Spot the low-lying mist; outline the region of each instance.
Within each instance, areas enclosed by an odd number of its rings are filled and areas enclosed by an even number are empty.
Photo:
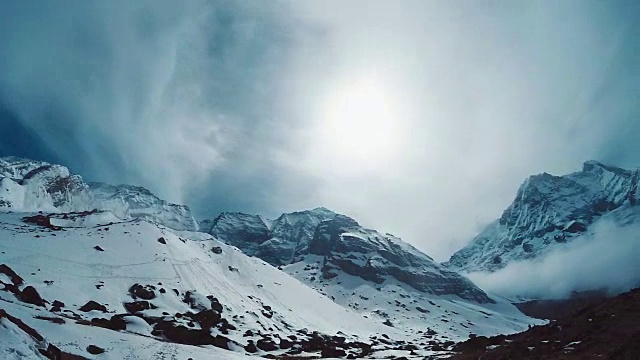
[[[612,294],[623,292],[640,285],[640,223],[622,227],[611,221],[595,223],[593,232],[576,239],[539,259],[511,263],[501,270],[491,273],[476,273],[468,274],[469,278],[486,291],[510,297],[519,296],[541,298],[566,298],[574,291],[600,290],[605,289]]]

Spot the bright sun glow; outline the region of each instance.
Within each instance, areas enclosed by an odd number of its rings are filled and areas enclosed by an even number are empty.
[[[324,106],[321,121],[321,150],[330,155],[332,161],[338,161],[343,165],[356,167],[362,169],[389,159],[398,149],[399,138],[397,112],[393,103],[393,98],[386,90],[383,84],[373,79],[362,79],[362,80],[346,84],[335,90],[328,98]]]

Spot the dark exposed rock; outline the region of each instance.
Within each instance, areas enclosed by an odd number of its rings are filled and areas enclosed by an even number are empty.
[[[157,307],[147,301],[141,300],[143,301],[139,301],[129,302],[123,304],[125,308],[129,313],[134,314],[138,312],[151,309],[155,309]]]
[[[160,333],[165,336],[168,340],[182,344],[193,345],[211,345],[229,350],[230,339],[220,335],[212,336],[209,329],[191,329],[182,325],[177,324],[171,321],[159,320],[155,325],[156,334]]]
[[[260,216],[237,213],[223,213],[211,222],[208,232],[223,242],[240,248],[244,253],[261,258],[275,266],[290,264],[292,259],[307,252],[308,241],[312,238],[316,227],[320,221],[333,217],[335,213],[323,208],[313,210],[284,214],[274,221],[271,232]]]
[[[86,358],[84,357],[72,354],[62,351],[57,347],[50,343],[46,344],[44,337],[33,328],[24,323],[23,321],[9,314],[4,310],[0,308],[0,319],[5,319],[13,324],[23,332],[35,340],[37,343],[33,344],[41,354],[52,360],[86,360]],[[45,318],[50,321],[48,317],[40,317]],[[19,358],[20,354],[18,354]]]
[[[167,243],[164,237],[160,237],[159,239],[158,237],[158,242],[162,244],[166,244]]]
[[[52,312],[57,312],[61,310],[61,308],[65,307],[65,304],[62,302],[58,300],[54,300],[52,304],[52,308],[49,310]]]
[[[40,353],[47,357],[48,359],[57,360],[87,360],[87,358],[82,356],[69,353],[62,351],[54,345],[50,343],[46,349],[39,349]]]
[[[50,221],[50,218],[51,217],[39,214],[37,215],[25,217],[22,220],[26,223],[30,223],[44,227],[45,227],[51,230],[61,230],[62,228],[58,226],[52,225]]]
[[[203,310],[193,316],[193,319],[197,321],[201,326],[202,328],[207,329],[214,327],[219,323],[220,323],[222,318],[219,312],[215,310]]]
[[[279,342],[279,347],[282,349],[288,349],[292,347],[293,346],[293,342],[287,339],[281,339],[280,344]]]
[[[211,304],[211,309],[221,313],[223,312],[223,306],[216,297],[212,296],[213,295],[209,295],[206,297],[210,300]]]
[[[15,287],[21,286],[24,282],[22,278],[6,264],[0,264],[0,272],[1,274],[5,274],[7,276],[11,279],[12,283]]]
[[[343,357],[347,355],[345,351],[342,349],[333,348],[329,347],[330,348],[323,348],[321,351],[321,357],[326,358],[339,358]]]
[[[38,341],[43,341],[45,338],[34,329],[27,325],[21,320],[7,313],[4,309],[0,309],[0,319],[6,318],[9,321],[15,324],[18,328],[32,337]]]
[[[103,252],[104,250],[103,248],[97,245],[93,247],[95,248],[94,249],[98,251]]]
[[[42,320],[44,320],[57,324],[65,324],[65,320],[63,318],[57,317],[51,317],[45,316],[38,315],[34,316],[34,318]]]
[[[453,350],[459,353],[452,358],[461,360],[482,358],[499,360],[516,359],[593,359],[597,358],[608,359],[640,359],[640,346],[637,341],[640,330],[640,288],[631,291],[612,298],[589,304],[580,309],[573,310],[569,307],[567,313],[547,325],[535,326],[524,332],[507,336],[503,335],[492,337],[476,336],[456,345]]]
[[[570,233],[576,233],[583,232],[587,230],[587,226],[584,224],[580,222],[576,221],[573,222],[564,230]]]
[[[95,311],[107,312],[107,310],[106,306],[98,303],[96,301],[90,300],[79,309],[79,310],[84,312]]]
[[[156,296],[152,286],[149,285],[143,286],[137,283],[133,285],[130,287],[129,292],[134,299],[138,298],[146,300],[151,300],[155,298]]]
[[[46,301],[44,300],[33,286],[27,286],[19,293],[18,298],[23,302],[28,303],[39,306],[46,306]]]
[[[211,251],[216,254],[222,254],[222,248],[218,246],[215,246],[211,248]]]
[[[91,354],[96,355],[104,353],[105,351],[104,349],[95,345],[90,345],[85,349]]]
[[[248,344],[244,346],[245,351],[249,352],[250,353],[255,353],[259,350],[258,349],[255,344],[252,340],[249,340]]]
[[[100,318],[94,318],[90,320],[90,325],[105,328],[116,331],[126,330],[126,322],[123,318],[123,315],[113,315],[110,319]]]
[[[264,338],[257,340],[257,341],[256,345],[258,349],[265,351],[273,351],[278,349],[279,348],[275,342],[273,340],[265,338]]]

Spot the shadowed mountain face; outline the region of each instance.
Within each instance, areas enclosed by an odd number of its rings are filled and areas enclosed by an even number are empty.
[[[545,254],[560,244],[568,242],[588,231],[593,225],[605,217],[622,223],[639,203],[640,196],[638,192],[639,170],[631,171],[606,165],[593,161],[587,161],[581,171],[563,176],[555,176],[545,173],[528,178],[520,187],[514,201],[504,212],[501,217],[486,228],[464,248],[455,253],[445,265],[453,269],[469,272],[480,271],[494,271],[502,268],[513,261],[535,258]]]
[[[468,280],[454,272],[445,269],[417,249],[394,236],[361,227],[355,220],[323,208],[280,215],[276,220],[270,221],[258,216],[239,213],[224,213],[213,220],[201,222],[201,228],[227,244],[234,245],[247,254],[258,257],[276,266],[288,265],[307,261],[308,258],[322,258],[320,276],[325,279],[330,279],[343,273],[360,278],[375,284],[382,284],[388,279],[392,278],[422,292],[438,295],[457,295],[465,299],[482,303],[493,302],[485,293]]]

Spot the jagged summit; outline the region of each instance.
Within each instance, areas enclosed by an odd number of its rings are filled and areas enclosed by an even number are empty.
[[[626,212],[625,207],[635,206],[638,202],[638,178],[639,170],[626,170],[591,160],[584,163],[582,170],[563,176],[556,176],[546,173],[532,176],[525,180],[518,190],[514,201],[503,213],[501,217],[486,228],[466,247],[455,253],[445,265],[464,271],[493,271],[501,268],[511,261],[533,258],[546,253],[556,245],[569,241],[583,233],[594,223],[604,216],[617,210]]]
[[[8,156],[6,157],[0,157],[0,177],[7,177],[13,179],[19,179],[23,178],[26,174],[35,169],[42,166],[47,165],[47,163],[40,161],[36,161],[14,156]]]

